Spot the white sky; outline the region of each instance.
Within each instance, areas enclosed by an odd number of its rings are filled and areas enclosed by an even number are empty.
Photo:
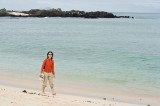
[[[70,10],[74,9],[76,10],[93,11],[99,11],[116,12],[137,12],[154,13],[160,13],[160,0],[0,0],[0,8],[5,8],[8,10],[23,10],[38,9],[55,8],[60,8],[63,10]]]

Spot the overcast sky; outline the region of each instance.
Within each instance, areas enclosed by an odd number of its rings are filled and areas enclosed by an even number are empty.
[[[22,10],[39,9],[57,8],[61,8],[63,10],[70,10],[74,9],[76,10],[93,11],[99,11],[116,12],[137,12],[154,13],[160,13],[160,0],[0,0],[0,8],[5,8],[8,10]]]

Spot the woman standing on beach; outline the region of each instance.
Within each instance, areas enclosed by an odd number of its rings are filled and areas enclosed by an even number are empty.
[[[55,94],[54,89],[53,78],[55,78],[54,66],[53,53],[54,52],[50,51],[47,53],[47,58],[44,60],[41,68],[40,75],[39,76],[44,78],[44,80],[42,82],[42,95],[46,95],[45,92],[45,87],[47,87],[47,81],[49,81],[49,83],[52,93],[52,95],[56,95],[56,92]]]

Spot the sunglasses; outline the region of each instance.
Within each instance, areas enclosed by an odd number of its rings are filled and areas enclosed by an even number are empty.
[[[49,54],[47,55],[51,55],[53,54]]]

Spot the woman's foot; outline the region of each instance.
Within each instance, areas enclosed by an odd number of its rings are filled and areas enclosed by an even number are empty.
[[[42,96],[48,96],[44,93],[41,93]]]
[[[56,95],[56,93],[52,93],[52,95]]]

